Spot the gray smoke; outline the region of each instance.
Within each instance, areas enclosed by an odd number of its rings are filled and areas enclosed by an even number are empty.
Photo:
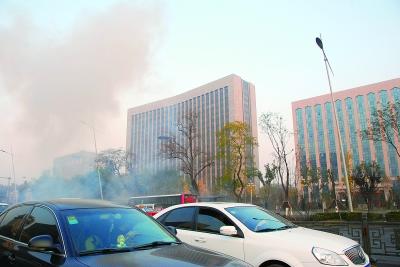
[[[124,145],[125,131],[121,135],[126,123],[126,110],[121,110],[119,98],[129,92],[140,95],[140,87],[151,67],[152,52],[162,31],[162,9],[155,7],[147,7],[124,4],[118,4],[104,12],[82,18],[66,33],[60,37],[48,36],[35,27],[29,17],[16,15],[9,25],[0,26],[0,94],[11,103],[4,112],[9,113],[8,125],[0,127],[0,146],[13,144],[16,157],[17,176],[37,174],[45,167],[50,167],[52,159],[56,156],[82,150],[83,136],[90,141],[90,129],[81,125],[78,121],[95,122],[96,128],[104,137],[103,143],[118,146]]]

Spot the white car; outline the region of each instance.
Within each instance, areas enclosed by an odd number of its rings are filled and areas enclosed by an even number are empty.
[[[178,238],[187,243],[196,246],[220,252],[243,260],[255,266],[266,267],[286,267],[337,266],[354,266],[361,267],[370,266],[369,258],[358,243],[345,237],[297,226],[283,218],[273,213],[254,205],[238,203],[189,203],[170,207],[161,211],[154,216],[158,221],[167,226],[172,226],[176,228]]]

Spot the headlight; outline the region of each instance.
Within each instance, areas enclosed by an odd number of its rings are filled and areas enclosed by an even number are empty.
[[[315,257],[320,263],[325,265],[340,266],[346,266],[348,265],[338,254],[334,252],[329,250],[316,247],[315,246],[312,250],[312,252]]]

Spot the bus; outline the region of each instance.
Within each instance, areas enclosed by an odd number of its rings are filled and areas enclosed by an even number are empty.
[[[193,194],[182,193],[180,194],[158,195],[146,196],[138,196],[129,198],[128,205],[133,207],[134,206],[140,208],[148,214],[152,216],[161,210],[173,205],[188,203],[192,203],[197,202],[197,196]]]

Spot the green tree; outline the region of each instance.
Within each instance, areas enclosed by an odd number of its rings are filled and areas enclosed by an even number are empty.
[[[382,172],[379,165],[375,162],[369,163],[363,162],[356,167],[353,171],[353,178],[355,183],[359,188],[360,193],[364,199],[367,205],[369,211],[372,205],[372,198],[374,193],[376,192],[377,186],[382,180]]]
[[[251,148],[257,145],[256,139],[252,136],[249,128],[245,122],[235,121],[226,124],[217,134],[218,156],[226,162],[222,179],[225,180],[229,179],[230,188],[236,199],[239,203],[241,201],[243,192],[247,184],[248,172],[254,170],[253,154]]]
[[[382,104],[380,108],[374,110],[371,114],[369,122],[369,126],[363,131],[361,131],[361,135],[362,139],[366,140],[379,141],[386,142],[390,146],[394,148],[399,158],[400,156],[400,149],[398,145],[395,140],[400,136],[400,101],[396,101],[398,102],[392,103]]]

